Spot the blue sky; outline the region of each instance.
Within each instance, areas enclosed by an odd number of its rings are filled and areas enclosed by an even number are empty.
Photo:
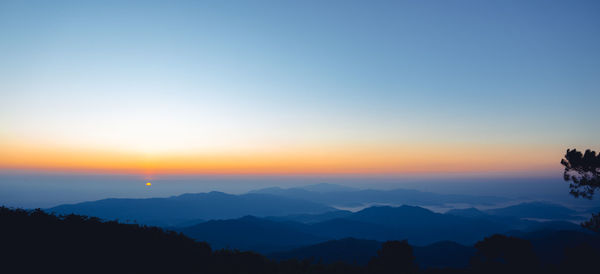
[[[228,155],[233,150],[252,156],[256,151],[303,150],[332,148],[332,152],[361,148],[357,156],[375,146],[380,154],[389,147],[410,146],[423,151],[473,146],[483,150],[505,147],[517,152],[524,147],[537,147],[527,153],[550,151],[551,162],[557,162],[567,147],[598,149],[600,129],[597,125],[600,79],[600,3],[594,1],[51,1],[1,1],[0,14],[0,147],[15,147],[0,165],[6,168],[59,166],[63,163],[30,163],[13,155],[51,146],[61,149],[114,151],[149,155],[192,154]],[[526,163],[537,169],[536,158]],[[390,160],[386,156],[373,162]]]

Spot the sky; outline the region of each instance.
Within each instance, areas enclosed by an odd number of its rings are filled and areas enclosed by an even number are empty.
[[[567,148],[599,150],[600,52],[600,1],[443,1],[0,1],[0,171],[110,174],[131,174],[142,177],[164,174],[260,174],[265,175],[307,174],[370,175],[465,174],[520,175],[561,174],[560,160]]]

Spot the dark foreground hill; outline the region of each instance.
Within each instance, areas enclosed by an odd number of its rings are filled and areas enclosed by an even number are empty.
[[[352,264],[367,265],[371,258],[377,256],[377,251],[381,249],[382,242],[370,240],[364,240],[352,238],[344,238],[346,239],[328,241],[314,245],[297,248],[288,251],[272,253],[268,256],[277,260],[282,260],[294,258],[301,259],[310,259],[327,263],[343,262]],[[417,246],[413,247],[415,261],[421,268],[442,267],[448,267],[463,268],[468,266],[469,260],[475,253],[475,248],[471,246],[466,246],[448,241],[443,241],[425,246]]]
[[[351,264],[367,265],[370,259],[377,255],[377,251],[381,248],[382,242],[376,241],[351,238],[333,240],[312,245],[305,246],[285,251],[271,253],[268,257],[278,260],[282,260],[294,258],[301,259],[309,259],[326,263],[343,262]],[[580,246],[596,246],[596,252],[600,250],[600,237],[591,233],[579,231],[545,230],[518,234],[519,238],[528,240],[531,244],[533,252],[542,264],[548,265],[564,261],[566,257],[565,250],[574,249]],[[463,245],[449,241],[441,241],[425,246],[413,246],[415,261],[421,268],[467,268],[476,251],[476,247]]]
[[[582,244],[570,246],[564,249],[565,256],[561,262],[543,263],[534,252],[534,248],[528,240],[500,235],[493,235],[475,244],[475,254],[471,257],[469,266],[462,268],[420,270],[414,256],[419,253],[405,241],[389,241],[381,244],[374,257],[370,258],[365,266],[340,262],[328,264],[293,259],[276,262],[256,253],[225,250],[212,251],[209,245],[195,241],[181,234],[165,231],[160,228],[118,223],[114,221],[104,222],[97,218],[77,215],[55,216],[39,210],[30,211],[16,210],[0,207],[0,240],[3,252],[0,258],[0,273],[203,273],[226,274],[238,273],[283,274],[291,273],[308,274],[344,273],[349,274],[422,273],[591,273],[596,267],[596,261],[599,255],[598,247],[586,242]],[[350,252],[357,245],[345,244],[333,246]],[[444,244],[437,251],[452,250],[451,246]],[[372,251],[373,244],[364,245]],[[360,255],[361,250],[357,250],[353,256]]]
[[[269,257],[278,260],[282,260],[294,258],[301,259],[311,259],[317,261],[321,261],[325,263],[332,263],[340,261],[353,264],[366,265],[371,258],[376,256],[377,252],[381,247],[381,242],[372,240],[364,240],[352,238],[344,238],[346,239],[333,240],[313,245],[306,246],[286,251],[269,254]]]
[[[172,272],[187,273],[191,269],[196,269],[210,261],[211,249],[208,244],[195,241],[181,234],[166,232],[159,228],[122,224],[112,221],[103,223],[97,218],[92,218],[76,215],[70,215],[60,218],[38,210],[34,211],[12,210],[2,207],[0,211],[0,235],[3,252],[1,267],[8,271],[0,271],[6,273],[111,273],[115,272],[128,273],[165,273]]]
[[[181,234],[155,227],[143,226],[135,224],[124,224],[113,221],[103,222],[98,218],[78,215],[56,216],[40,210],[30,211],[0,207],[0,241],[2,248],[0,259],[0,273],[166,273],[190,273],[233,274],[242,273],[255,274],[313,273],[318,274],[335,273],[366,273],[361,269],[345,265],[337,266],[312,265],[294,260],[278,263],[256,253],[227,250],[212,250],[208,244],[195,241]],[[339,267],[345,270],[340,272]]]

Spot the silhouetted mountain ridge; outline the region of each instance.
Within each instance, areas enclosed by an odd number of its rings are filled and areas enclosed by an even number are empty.
[[[418,245],[425,245],[440,241],[448,240],[463,244],[469,245],[482,238],[493,234],[519,230],[528,231],[535,229],[551,229],[557,223],[543,223],[506,217],[496,217],[488,215],[481,218],[470,218],[438,213],[420,207],[412,206],[391,207],[387,206],[375,206],[353,213],[345,211],[335,211],[330,214],[338,217],[315,222],[298,222],[291,219],[298,219],[297,215],[289,219],[284,217],[269,217],[265,218],[247,217],[240,219],[207,222],[184,228],[177,229],[198,240],[205,241],[220,247],[226,246],[246,250],[255,250],[261,252],[271,252],[282,250],[275,243],[291,248],[306,245],[299,241],[284,239],[279,235],[296,235],[294,238],[313,243],[320,240],[330,240],[346,238],[354,238],[380,241],[408,239],[412,243]],[[562,223],[554,229],[580,229],[577,225],[569,223]],[[272,231],[266,234],[262,231]],[[252,222],[247,222],[251,218]]]
[[[484,217],[488,216],[505,217],[510,217],[522,219],[535,219],[558,220],[568,220],[579,219],[578,212],[562,205],[548,202],[537,201],[535,202],[525,202],[514,205],[499,208],[484,210],[479,210],[475,208],[453,209],[446,212],[445,214],[466,217]]]
[[[166,226],[172,226],[198,219],[208,220],[213,219],[224,219],[237,218],[247,215],[262,216],[271,216],[306,213],[321,213],[336,210],[333,208],[312,202],[296,199],[266,194],[251,194],[235,195],[212,191],[208,193],[186,194],[164,198],[130,199],[119,199],[113,198],[67,205],[63,205],[48,209],[47,211],[59,214],[77,214],[95,216],[108,220],[135,221],[139,223]]]
[[[573,218],[576,213],[576,211],[558,204],[543,202],[526,202],[515,205],[496,209],[487,210],[484,212],[491,215],[508,216],[520,218],[556,219],[566,219]]]
[[[376,190],[372,189],[349,189],[342,187],[338,189],[330,187],[335,190],[325,192],[319,191],[311,191],[311,188],[286,188],[272,187],[252,191],[248,193],[256,193],[269,194],[292,198],[301,199],[331,206],[352,207],[374,204],[381,204],[400,205],[404,204],[419,205],[440,205],[458,203],[493,205],[509,201],[507,198],[492,196],[480,196],[449,194],[440,194],[409,189]]]

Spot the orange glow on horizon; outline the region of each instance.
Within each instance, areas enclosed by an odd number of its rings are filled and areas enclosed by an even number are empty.
[[[12,146],[0,145],[0,169],[16,169],[75,172],[80,171],[94,172],[144,174],[148,179],[157,174],[394,174],[423,173],[526,172],[557,170],[558,166],[557,161],[562,155],[563,151],[558,151],[541,146],[441,144],[384,145],[328,146],[297,147],[284,150],[267,149],[247,151],[215,153],[192,152],[186,153],[166,153],[150,155],[138,153],[104,150],[79,149],[62,147],[17,145]]]

